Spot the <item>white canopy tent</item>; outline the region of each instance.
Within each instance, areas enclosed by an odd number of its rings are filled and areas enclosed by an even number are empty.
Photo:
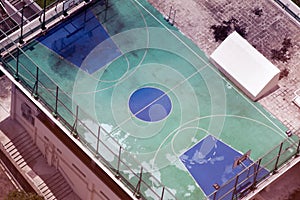
[[[236,32],[233,32],[220,44],[210,57],[211,61],[216,65],[221,72],[225,75],[237,86],[250,98],[255,101],[269,93],[273,89],[277,86],[279,78],[280,70],[275,66],[242,37]]]

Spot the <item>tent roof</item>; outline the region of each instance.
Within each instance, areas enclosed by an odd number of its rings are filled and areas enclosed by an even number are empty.
[[[255,97],[263,90],[270,80],[281,71],[275,66],[242,37],[236,32],[233,32],[221,43],[211,56],[212,59],[232,77]]]

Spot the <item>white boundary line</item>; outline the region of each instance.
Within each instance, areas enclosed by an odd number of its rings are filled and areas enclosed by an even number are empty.
[[[172,35],[176,38],[186,47],[196,56],[205,63],[218,75],[227,83],[229,83],[225,78],[215,71],[217,70],[212,67],[211,67],[210,63],[208,63],[187,44],[183,41],[176,35],[156,17],[148,10],[139,2],[136,0],[132,0],[134,1],[138,4],[149,14],[168,31]],[[233,87],[237,92],[238,93],[251,105],[263,116],[275,126],[276,128],[284,133],[285,131],[283,130],[277,125],[269,118],[256,106],[243,95],[239,90],[234,87]]]

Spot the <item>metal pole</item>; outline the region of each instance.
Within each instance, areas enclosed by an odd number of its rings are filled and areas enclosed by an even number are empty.
[[[107,16],[108,4],[108,0],[105,0],[105,11],[104,15],[105,13],[104,20],[105,22],[107,20]]]
[[[108,7],[108,0],[105,0],[105,8],[107,11]]]
[[[19,78],[19,52],[20,50],[18,46],[17,49],[17,54],[16,69],[16,74],[15,72],[14,77],[18,82]]]
[[[298,157],[300,152],[300,140],[299,140],[296,152],[295,157]]]
[[[283,141],[280,145],[279,151],[277,157],[276,162],[274,168],[273,174],[277,173],[278,168],[277,164],[278,166],[279,159],[281,154],[283,143]]]
[[[63,14],[64,16],[68,16],[68,14],[66,10],[65,9],[65,2],[63,2],[63,6],[62,11],[63,9]]]
[[[24,18],[24,10],[25,6],[23,6],[21,12],[21,31],[19,41],[20,44],[23,44],[24,43],[23,38],[23,32]]]
[[[140,190],[142,179],[143,167],[141,167],[140,175],[138,183],[136,189],[135,194],[137,198],[140,198]]]
[[[214,193],[213,200],[216,200],[217,193],[217,189]]]
[[[55,95],[56,99],[55,104],[55,109],[53,113],[53,115],[56,119],[57,118],[57,114],[58,100],[58,92],[59,88],[60,87],[56,86],[56,97]]]
[[[46,6],[46,0],[44,0],[43,11],[43,19],[41,27],[42,30],[45,30],[46,29],[45,22]]]
[[[232,196],[231,200],[232,199],[234,199],[234,195],[238,195],[236,193],[236,188],[238,183],[239,175],[238,176],[237,174],[236,179],[233,191]]]
[[[77,139],[78,139],[77,128],[78,115],[78,111],[79,107],[77,104],[76,106],[75,121],[72,127],[71,134]]]
[[[119,177],[119,173],[120,163],[121,155],[121,151],[122,147],[120,145],[119,149],[118,162],[117,168],[116,177]]]
[[[163,200],[164,195],[165,187],[163,187],[161,196],[160,200]]]
[[[99,154],[99,148],[100,134],[101,128],[99,124],[98,131],[97,141],[96,154]]]
[[[33,95],[35,99],[38,99],[38,89],[39,75],[39,69],[40,68],[36,67],[36,80],[33,90],[34,88]]]
[[[173,19],[171,25],[173,26],[175,22],[176,12],[176,10],[174,10]]]
[[[165,20],[168,22],[170,19],[172,10],[172,6],[170,6],[169,14],[168,15]]]
[[[256,187],[257,180],[257,176],[259,171],[262,159],[263,158],[260,158],[257,163],[257,165],[255,165],[254,172],[253,183],[251,187],[253,189],[257,188]]]

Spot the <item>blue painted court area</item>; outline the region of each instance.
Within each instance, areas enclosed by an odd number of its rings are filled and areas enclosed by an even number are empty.
[[[241,192],[246,187],[250,186],[253,183],[246,178],[254,175],[254,169],[258,165],[253,165],[247,170],[243,170],[254,162],[250,159],[246,159],[243,164],[233,168],[233,164],[235,159],[243,155],[229,146],[214,137],[209,135],[202,140],[179,157],[180,159],[187,169],[191,175],[207,196],[211,195],[215,191],[214,184],[221,186],[233,178],[240,173],[237,186],[237,192]],[[218,198],[227,193],[227,192],[232,193],[235,183],[235,178],[225,187],[221,188],[222,191],[218,191]],[[261,167],[257,176],[260,177],[265,176],[269,172]],[[233,195],[227,195],[226,197],[230,197]]]
[[[138,118],[144,121],[150,122],[154,122],[162,120],[168,116],[171,110],[172,106],[171,101],[167,94],[161,90],[157,88],[149,87],[145,87],[137,90],[130,96],[129,102],[129,106],[130,110],[132,113],[134,115]]]
[[[99,52],[95,52],[100,56],[94,56],[93,61],[89,60],[90,65],[88,67],[84,66],[83,70],[91,74],[93,73],[117,57],[121,55],[120,51],[98,20],[91,11],[87,10],[84,12],[82,12],[70,18],[69,19],[53,28],[43,36],[37,38],[37,40],[58,54],[72,63],[76,66],[80,68],[84,60],[92,51],[98,45],[105,40],[107,48],[103,49]],[[98,59],[103,58],[105,59]]]

